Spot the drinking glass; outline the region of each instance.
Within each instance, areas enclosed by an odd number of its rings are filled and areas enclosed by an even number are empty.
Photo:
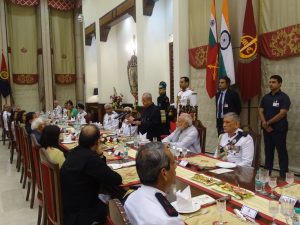
[[[178,158],[180,155],[180,151],[181,149],[180,148],[176,148],[175,153],[176,159],[178,164],[179,160],[179,158]]]
[[[281,212],[284,216],[286,221],[286,224],[288,224],[289,217],[290,219],[294,214],[294,205],[292,201],[288,199],[285,199],[281,201]]]
[[[276,198],[275,197],[273,193],[273,189],[277,186],[277,177],[269,177],[269,181],[268,184],[271,188],[271,193],[270,197],[272,198]]]
[[[289,185],[293,184],[294,182],[294,173],[292,172],[287,172],[286,175],[286,181],[288,184]]]
[[[185,158],[187,154],[187,148],[183,148],[182,151],[183,157]]]
[[[269,200],[269,212],[271,213],[272,217],[272,224],[270,225],[276,225],[275,221],[274,223],[275,217],[279,212],[279,203],[280,202],[271,200],[270,202]]]
[[[223,214],[225,213],[226,209],[226,200],[222,200],[224,199],[220,200],[217,200],[217,207],[219,214],[219,220],[217,224],[219,225],[223,225],[224,224],[223,219]]]
[[[157,142],[157,137],[153,137],[153,142]]]
[[[263,183],[262,192],[260,193],[264,194],[268,193],[265,191],[265,185],[268,181],[269,177],[269,171],[265,169],[261,169],[259,175],[259,180]]]

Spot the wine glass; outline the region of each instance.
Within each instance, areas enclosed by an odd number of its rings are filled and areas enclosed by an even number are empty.
[[[273,193],[273,189],[277,186],[277,177],[269,177],[269,181],[268,184],[271,188],[271,193],[270,197],[272,198],[276,198],[275,197]]]
[[[261,169],[259,175],[259,179],[263,184],[262,190],[261,192],[262,194],[266,194],[265,188],[265,184],[268,182],[269,176],[269,171],[265,169]]]
[[[275,217],[279,212],[279,203],[280,202],[271,200],[270,202],[269,200],[269,212],[271,213],[272,217],[272,224],[270,225],[276,225],[275,221],[274,223]]]
[[[157,142],[157,137],[153,137],[153,142]]]
[[[179,158],[178,158],[180,155],[180,151],[181,149],[180,148],[176,148],[175,153],[176,159],[178,164],[179,160]]]
[[[286,182],[288,183],[288,187],[289,186],[294,183],[294,173],[292,172],[287,172],[286,175]]]
[[[281,212],[284,216],[286,221],[286,224],[288,224],[288,220],[293,216],[294,212],[294,206],[293,202],[289,199],[285,199],[281,201]]]
[[[185,158],[187,154],[187,148],[183,148],[182,151],[183,157]]]
[[[217,224],[219,225],[223,225],[224,224],[223,219],[223,214],[225,213],[226,207],[226,200],[222,199],[218,199],[220,200],[217,200],[217,207],[219,214],[219,220]]]

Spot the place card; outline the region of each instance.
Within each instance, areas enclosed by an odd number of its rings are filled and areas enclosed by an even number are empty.
[[[298,200],[299,199],[289,196],[285,195],[281,195],[280,200],[279,198],[279,202],[285,201],[289,201],[293,203],[294,206],[297,202]]]
[[[114,150],[114,155],[118,156],[120,153],[119,149],[118,151],[117,149],[115,152]]]
[[[217,174],[221,174],[231,172],[234,170],[230,169],[226,169],[220,168],[222,169],[218,169],[210,170],[210,172]]]
[[[258,211],[252,208],[245,205],[243,205],[243,207],[241,209],[242,216],[243,215],[247,217],[251,217],[249,218],[255,219],[258,212]]]
[[[181,161],[180,161],[179,165],[183,167],[186,167],[189,162],[184,160],[183,160]]]

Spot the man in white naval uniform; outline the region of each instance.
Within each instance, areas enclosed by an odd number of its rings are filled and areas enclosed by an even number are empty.
[[[159,142],[149,143],[139,149],[136,159],[136,167],[142,186],[141,188],[131,194],[127,199],[124,207],[127,215],[132,225],[184,225],[184,223],[177,212],[165,197],[170,190],[171,184],[175,184],[176,174],[175,170],[176,168],[176,163],[173,155],[165,145]]]
[[[183,147],[189,149],[191,152],[196,153],[200,153],[201,151],[199,134],[197,129],[192,125],[192,119],[190,115],[186,113],[182,113],[178,118],[176,124],[176,130],[164,139],[163,138],[162,142],[165,143],[172,145],[176,145],[178,147]]]
[[[218,154],[225,155],[224,159],[230,162],[234,163],[239,166],[244,166],[251,167],[254,155],[254,143],[252,137],[241,129],[239,128],[240,122],[239,116],[235,113],[231,112],[224,115],[223,126],[225,133],[220,135],[219,140],[219,149],[226,151]]]
[[[113,109],[111,104],[108,103],[104,105],[104,106],[106,113],[104,116],[103,122],[103,126],[105,130],[115,130],[119,128],[119,120],[117,119],[115,119],[118,115]]]
[[[180,79],[180,83],[179,83],[181,91],[178,92],[177,97],[177,107],[179,107],[179,105],[187,105],[188,101],[191,106],[193,106],[197,105],[197,102],[196,93],[189,89],[189,78],[187,77],[181,77]]]

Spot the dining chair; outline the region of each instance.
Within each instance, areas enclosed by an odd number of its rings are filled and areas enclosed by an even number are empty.
[[[200,120],[195,120],[194,119],[193,124],[198,131],[200,140],[201,152],[201,153],[205,153],[206,139],[206,133],[207,129],[202,123]]]
[[[8,131],[10,138],[10,162],[12,165],[14,154],[14,152],[16,148],[16,141],[15,136],[13,132],[12,126],[14,122],[10,119],[8,121]]]
[[[33,134],[30,135],[31,139],[32,155],[34,169],[36,184],[37,189],[38,209],[38,216],[37,225],[40,225],[41,223],[42,215],[43,217],[43,223],[41,224],[45,225],[46,212],[44,204],[44,196],[42,188],[42,183],[40,169],[40,149],[41,147]]]
[[[131,225],[131,224],[127,216],[123,206],[119,199],[113,199],[109,200],[109,215],[107,223],[109,225]]]
[[[17,154],[16,167],[18,172],[20,171],[21,167],[22,160],[21,159],[21,142],[20,129],[19,125],[15,122],[14,127],[15,127],[16,143],[16,150]]]
[[[63,225],[63,210],[61,194],[60,175],[59,165],[51,161],[48,156],[45,149],[41,147],[40,152],[40,171],[42,184],[42,188],[44,195],[45,206],[46,214],[46,225]]]
[[[255,132],[250,126],[251,125],[243,125],[242,124],[241,129],[249,134],[252,138],[254,143],[254,154],[252,163],[252,167],[256,169],[256,170],[259,169],[260,165],[261,146],[261,135]]]

